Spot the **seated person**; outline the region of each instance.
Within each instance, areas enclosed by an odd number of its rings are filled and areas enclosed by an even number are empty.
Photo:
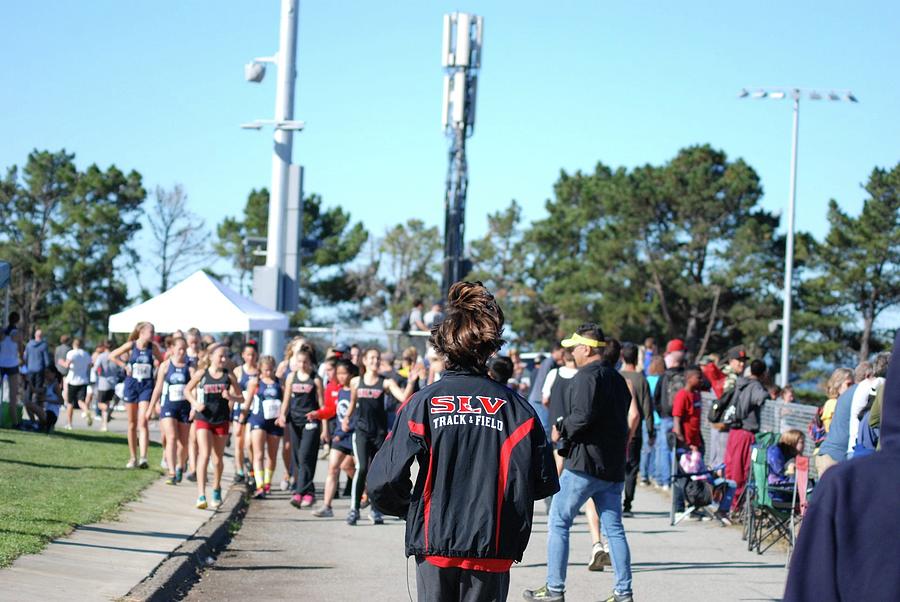
[[[768,448],[767,453],[768,475],[767,481],[770,487],[770,496],[776,501],[789,501],[793,495],[783,490],[793,487],[795,481],[794,470],[795,472],[794,458],[802,455],[805,444],[805,437],[802,431],[795,429],[790,429],[782,434],[778,443]]]

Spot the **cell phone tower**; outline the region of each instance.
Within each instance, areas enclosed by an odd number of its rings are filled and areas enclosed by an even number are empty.
[[[481,61],[483,33],[483,17],[458,12],[444,15],[443,24],[442,63],[445,71],[443,85],[442,125],[445,134],[451,139],[445,197],[445,232],[442,295],[445,299],[451,285],[465,277],[472,263],[464,257],[465,212],[468,177],[468,169],[466,157],[466,140],[474,131],[477,79]]]

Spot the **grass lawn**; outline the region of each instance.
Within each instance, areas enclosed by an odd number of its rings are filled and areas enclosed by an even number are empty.
[[[161,447],[157,444],[151,443],[149,459],[150,470],[124,469],[129,456],[125,435],[87,431],[58,431],[49,435],[2,429],[0,433],[0,567],[9,565],[18,555],[40,552],[50,540],[67,534],[76,526],[113,518],[123,503],[135,499],[141,490],[160,476]]]

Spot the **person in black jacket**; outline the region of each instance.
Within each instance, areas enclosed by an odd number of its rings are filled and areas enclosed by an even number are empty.
[[[388,515],[406,517],[406,555],[416,557],[418,600],[423,601],[506,601],[511,563],[521,560],[531,533],[534,502],[558,492],[559,485],[551,451],[542,426],[530,404],[516,393],[486,377],[486,361],[502,347],[503,312],[482,283],[459,282],[450,288],[444,321],[432,331],[430,342],[448,366],[441,379],[413,395],[400,409],[393,429],[372,462],[366,485],[374,507]],[[414,459],[420,466],[415,487],[410,480],[410,470]]]
[[[569,551],[569,531],[578,512],[588,499],[592,499],[601,518],[602,530],[607,539],[615,577],[614,591],[607,601],[628,602],[632,601],[632,581],[629,548],[622,523],[622,497],[625,475],[626,448],[628,435],[628,415],[632,399],[627,383],[612,363],[603,361],[604,335],[598,326],[589,323],[581,326],[571,338],[562,341],[563,346],[571,349],[579,369],[573,380],[570,413],[555,422],[553,438],[562,441],[561,452],[566,458],[560,482],[560,492],[554,497],[548,522],[548,569],[546,585],[536,590],[525,590],[523,597],[530,601],[565,602],[565,583]]]

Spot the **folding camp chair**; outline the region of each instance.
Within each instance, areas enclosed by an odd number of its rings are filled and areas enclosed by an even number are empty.
[[[749,524],[747,530],[748,550],[756,549],[757,553],[761,554],[780,541],[784,539],[792,550],[795,537],[794,524],[795,501],[798,496],[798,478],[791,487],[776,487],[768,485],[767,449],[777,441],[778,435],[774,433],[759,433],[756,438],[757,442],[751,453],[751,473],[752,489],[747,499]],[[806,459],[804,480],[808,481],[808,459]],[[789,494],[791,502],[779,501],[777,497],[786,498]],[[802,497],[805,499],[806,489],[804,482]],[[773,498],[773,493],[780,494]]]

